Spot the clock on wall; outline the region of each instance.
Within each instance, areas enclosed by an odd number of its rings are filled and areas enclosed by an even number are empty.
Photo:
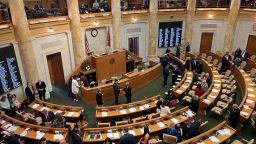
[[[92,37],[96,37],[98,34],[98,33],[97,29],[92,29],[91,31],[91,35]]]

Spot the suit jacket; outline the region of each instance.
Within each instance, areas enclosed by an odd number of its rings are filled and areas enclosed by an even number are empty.
[[[41,81],[41,83],[39,82],[36,83],[36,89],[39,91],[39,89],[41,89],[43,90],[39,92],[45,92],[47,91],[45,90],[46,86],[45,82]]]
[[[129,133],[125,134],[124,134],[119,141],[119,143],[117,144],[136,144],[136,141],[133,135],[131,134],[127,134]]]
[[[132,90],[131,86],[125,86],[127,87],[123,88],[124,93],[125,91],[125,96],[127,97],[131,97],[132,95]]]
[[[73,144],[82,144],[82,140],[81,137],[74,132],[72,132],[71,135],[72,140]]]
[[[198,62],[196,59],[192,59],[191,62],[191,69],[192,71],[197,68]]]
[[[103,105],[103,97],[102,99],[103,95],[103,94],[99,92],[97,93],[96,94],[96,101],[98,105]]]
[[[241,54],[241,56],[242,60],[246,60],[249,59],[249,53],[247,51],[243,51]]]
[[[120,92],[120,87],[118,83],[114,83],[113,86],[114,92],[115,94],[119,94]]]
[[[55,117],[53,112],[48,112],[48,116],[46,117],[47,116],[43,114],[41,115],[43,123],[44,122],[51,122],[54,118]]]
[[[184,68],[188,70],[190,70],[191,66],[191,61],[190,60],[186,60],[185,65],[184,63]]]
[[[240,57],[241,57],[241,55],[242,51],[240,50],[236,50],[234,56],[235,54],[235,58]]]
[[[30,87],[27,86],[25,89],[25,93],[28,98],[29,98],[30,102],[31,102],[35,101],[35,92],[33,87],[32,85],[32,89],[31,91]]]
[[[228,55],[224,55],[222,58],[222,65],[226,67],[227,65],[228,67],[229,62],[231,59],[232,58]]]

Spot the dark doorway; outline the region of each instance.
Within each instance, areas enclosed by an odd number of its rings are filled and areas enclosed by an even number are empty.
[[[211,51],[212,42],[213,38],[213,34],[215,33],[210,33],[206,32],[208,33],[203,32],[201,36],[200,51],[200,52]]]
[[[133,38],[129,38],[128,41],[129,47],[129,51],[136,55],[137,56],[139,56],[139,37],[131,37]]]

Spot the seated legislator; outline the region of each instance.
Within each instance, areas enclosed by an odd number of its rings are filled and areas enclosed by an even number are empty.
[[[144,132],[141,138],[138,143],[141,144],[148,144],[148,142],[150,138],[149,132],[149,128],[146,126],[143,128]]]
[[[127,127],[125,127],[124,130],[124,134],[120,139],[118,144],[136,144],[136,141],[133,135],[128,133],[130,132],[129,131]]]
[[[157,112],[160,113],[160,116],[163,116],[171,113],[170,108],[167,106],[168,102],[169,101],[164,100],[162,104],[158,109],[157,107]]]
[[[7,115],[10,115],[11,113],[11,107],[9,102],[6,96],[2,96],[0,100],[0,109],[6,112]]]
[[[195,95],[196,95],[200,98],[203,94],[204,93],[202,89],[201,84],[197,84],[197,86],[195,90]]]
[[[54,117],[55,117],[53,112],[48,112],[45,108],[42,112],[41,116],[42,118],[43,125],[47,126],[51,126],[51,122],[53,121]]]
[[[56,113],[55,118],[53,121],[52,127],[59,128],[65,128],[66,124],[66,120],[60,113]]]

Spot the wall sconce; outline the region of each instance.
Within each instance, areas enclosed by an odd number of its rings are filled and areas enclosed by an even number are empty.
[[[50,28],[48,28],[48,32],[54,32],[54,29]]]
[[[96,21],[93,22],[95,26],[98,26],[100,24]]]
[[[132,17],[132,21],[135,22],[137,21],[137,18],[136,17]]]

